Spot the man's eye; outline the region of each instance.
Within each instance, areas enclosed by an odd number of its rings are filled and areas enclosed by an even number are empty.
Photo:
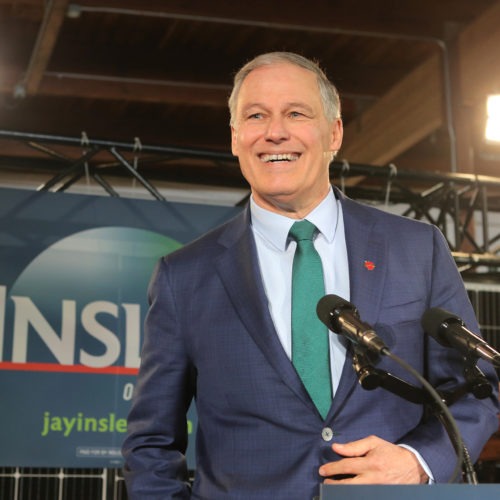
[[[301,113],[297,111],[292,111],[291,113],[290,111],[290,116],[293,118],[301,117],[304,116],[303,113]]]
[[[248,116],[248,119],[260,119],[262,118],[262,114],[260,113],[253,113]]]

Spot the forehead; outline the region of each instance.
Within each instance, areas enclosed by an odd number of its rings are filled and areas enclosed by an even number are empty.
[[[238,101],[239,107],[243,105],[246,106],[250,105],[254,102],[271,101],[276,103],[290,99],[294,102],[303,102],[311,104],[320,102],[320,96],[316,74],[304,68],[288,63],[277,63],[271,65],[261,66],[251,71],[243,81],[239,92]]]

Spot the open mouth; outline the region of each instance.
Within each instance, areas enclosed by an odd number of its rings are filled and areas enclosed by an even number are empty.
[[[263,154],[259,156],[259,157],[261,161],[266,163],[279,162],[290,162],[298,160],[299,156],[299,154],[291,153],[284,153],[280,154]]]

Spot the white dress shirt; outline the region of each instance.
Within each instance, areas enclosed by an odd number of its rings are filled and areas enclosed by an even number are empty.
[[[291,360],[291,308],[292,268],[296,242],[288,236],[289,230],[296,220],[264,209],[256,204],[251,197],[250,204],[252,227],[256,243],[261,274],[268,301],[270,313],[280,340],[287,355]],[[313,244],[320,255],[323,267],[326,294],[335,294],[349,300],[349,278],[347,253],[341,205],[331,189],[325,199],[305,218],[319,228]],[[333,393],[337,389],[346,356],[346,350],[341,337],[329,331],[331,372]]]

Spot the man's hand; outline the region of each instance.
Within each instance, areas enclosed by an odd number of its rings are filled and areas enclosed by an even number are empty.
[[[331,448],[338,454],[345,457],[338,461],[327,463],[320,467],[319,472],[321,476],[325,478],[324,482],[330,484],[339,483],[362,484],[420,484],[428,482],[428,478],[414,453],[404,448],[381,439],[375,436],[370,436],[363,439],[344,444],[334,443]],[[335,476],[339,476],[336,480]]]

